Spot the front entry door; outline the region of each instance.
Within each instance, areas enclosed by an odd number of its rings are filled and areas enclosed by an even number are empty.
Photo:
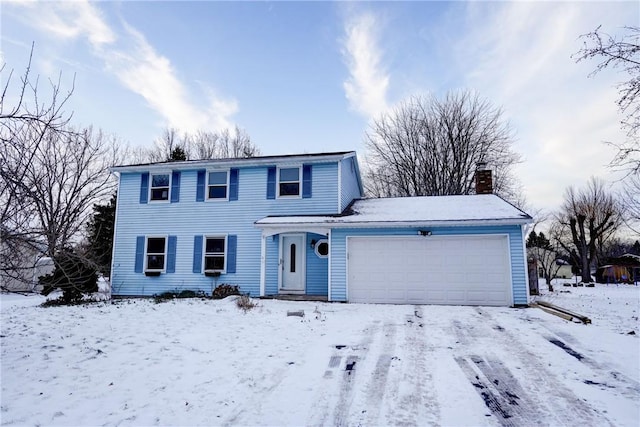
[[[281,239],[281,249],[282,253],[281,262],[282,273],[281,278],[281,291],[286,292],[304,292],[305,288],[305,268],[304,235],[283,235]]]

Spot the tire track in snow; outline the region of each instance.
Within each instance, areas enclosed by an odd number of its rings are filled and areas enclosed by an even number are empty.
[[[593,409],[567,387],[555,378],[538,358],[526,349],[525,345],[520,342],[519,337],[513,334],[497,323],[493,317],[486,310],[478,308],[477,313],[478,321],[475,325],[481,325],[481,332],[476,328],[463,327],[459,323],[454,325],[456,331],[462,338],[460,342],[465,347],[473,345],[488,349],[500,342],[500,347],[509,348],[512,355],[528,368],[522,372],[530,377],[526,385],[528,393],[520,397],[530,402],[536,409],[535,418],[523,421],[525,425],[534,424],[541,419],[546,424],[560,424],[568,426],[574,425],[578,426],[591,425],[613,425],[608,419]],[[545,399],[546,396],[554,396],[554,399]],[[530,373],[536,373],[535,377]]]
[[[306,424],[315,426],[328,425],[338,426],[347,425],[349,412],[354,396],[354,387],[357,379],[361,376],[358,372],[369,351],[371,344],[380,332],[380,321],[375,321],[363,331],[363,339],[356,345],[347,345],[343,348],[335,350],[328,362],[327,369],[320,380],[321,382],[317,389],[315,402],[318,402],[314,406]]]
[[[386,417],[386,422],[376,424],[397,425],[440,425],[440,411],[433,383],[433,374],[428,359],[433,353],[435,348],[427,342],[428,332],[422,323],[423,311],[423,306],[414,306],[414,315],[409,315],[405,320],[405,340],[401,347],[407,360],[402,360],[403,376],[397,378],[391,386],[387,387],[389,394],[395,396],[395,401]],[[399,385],[400,381],[408,386],[400,390]]]
[[[394,358],[393,353],[396,346],[397,324],[387,323],[383,327],[383,331],[381,338],[382,344],[378,358],[374,369],[370,376],[370,380],[366,385],[366,404],[365,408],[361,414],[366,420],[360,419],[358,424],[371,425],[376,425],[380,424],[379,418],[384,398],[388,390],[387,386],[387,382],[392,361]]]
[[[595,371],[599,371],[607,375],[598,375],[594,376],[598,383],[605,384],[615,383],[614,387],[626,396],[635,399],[640,399],[640,383],[634,379],[627,376],[617,371],[610,370],[607,366],[600,363],[588,356],[585,356],[585,352],[581,350],[579,361],[587,365]],[[552,335],[544,337],[552,343],[566,350],[564,347],[568,347],[564,342],[570,343],[573,347],[578,348],[581,344],[579,340],[564,331],[560,331],[547,324],[539,324]],[[525,315],[526,320],[532,322],[537,321]]]
[[[530,400],[527,394],[511,373],[500,360],[493,358],[485,358],[475,355],[465,358],[457,357],[456,361],[483,399],[486,405],[497,418],[502,426],[507,427],[523,425],[545,425],[536,418],[537,407]]]

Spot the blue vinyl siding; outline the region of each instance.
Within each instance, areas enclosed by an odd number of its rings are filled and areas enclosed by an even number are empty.
[[[321,258],[316,255],[315,250],[311,248],[310,241],[315,240],[326,239],[326,236],[311,233],[307,233],[306,264],[306,293],[310,295],[328,295],[328,258]]]
[[[357,164],[353,156],[342,161],[340,165],[341,171],[341,180],[340,205],[339,209],[341,212],[355,199],[363,197],[361,193],[358,178]]]
[[[528,293],[526,273],[526,263],[524,258],[521,225],[508,226],[462,227],[428,227],[434,235],[464,235],[505,234],[509,236],[512,287],[513,295],[513,305],[528,304]],[[367,229],[335,229],[331,235],[331,247],[332,269],[331,273],[332,283],[330,301],[347,301],[346,279],[347,271],[346,236],[389,236],[393,235],[400,236],[404,235],[412,236],[417,234],[418,228],[371,228]]]
[[[231,202],[197,203],[198,179],[198,170],[182,170],[180,176],[180,197],[178,203],[154,203],[140,204],[141,182],[141,173],[121,173],[117,212],[118,221],[115,237],[112,282],[113,295],[154,295],[168,290],[199,289],[209,293],[214,279],[194,272],[194,236],[222,234],[237,236],[236,259],[236,272],[221,275],[217,280],[218,284],[226,283],[240,285],[241,291],[259,296],[260,284],[260,259],[261,231],[254,226],[255,221],[269,215],[333,214],[337,212],[336,201],[338,197],[337,178],[338,162],[313,164],[312,183],[312,198],[266,199],[267,167],[238,167],[238,200]],[[175,273],[151,277],[135,272],[136,250],[136,236],[153,235],[176,235]],[[277,235],[275,240],[267,238],[267,293],[277,293]]]
[[[273,236],[267,237],[266,242],[266,266],[265,289],[265,295],[274,295],[278,294],[278,282],[279,278],[278,274],[279,264],[279,240],[277,235]]]

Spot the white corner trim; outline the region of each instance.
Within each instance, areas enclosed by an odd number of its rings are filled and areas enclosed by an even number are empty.
[[[260,275],[260,296],[265,296],[266,290],[266,236],[262,235],[261,238],[261,252]]]

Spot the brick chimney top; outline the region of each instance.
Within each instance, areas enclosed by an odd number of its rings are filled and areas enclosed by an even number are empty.
[[[492,174],[492,170],[487,169],[487,163],[482,161],[477,163],[477,167],[475,177],[475,184],[476,194],[493,194]]]

